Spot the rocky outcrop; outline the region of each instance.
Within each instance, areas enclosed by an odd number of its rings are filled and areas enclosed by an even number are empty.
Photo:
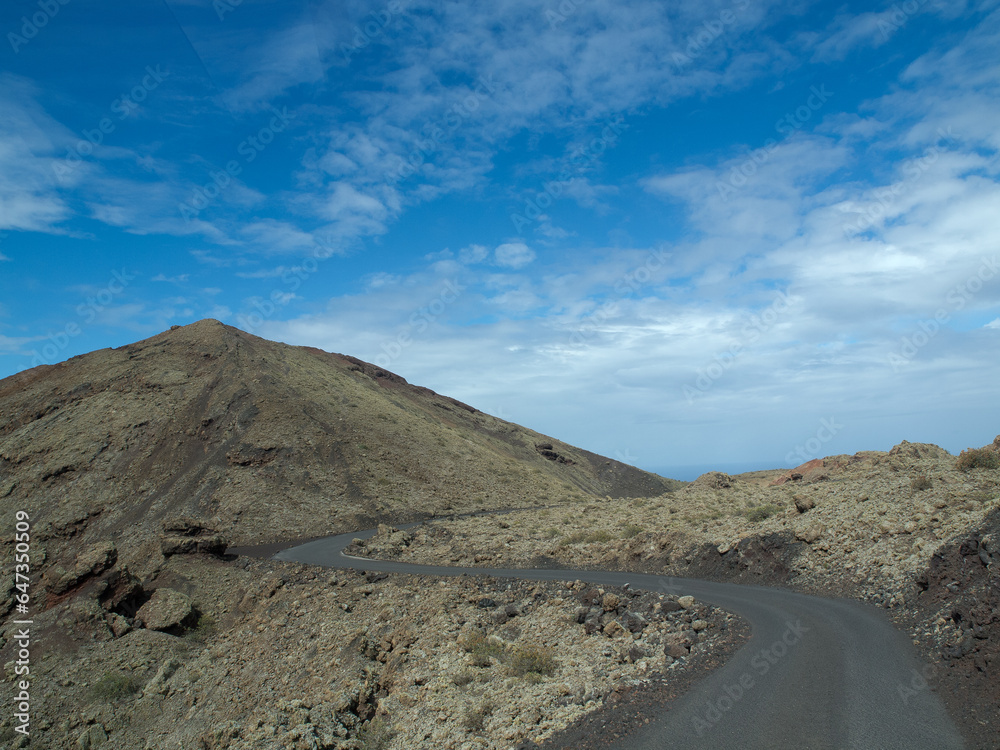
[[[180,592],[167,588],[158,588],[153,592],[151,597],[138,611],[136,615],[136,622],[147,629],[170,632],[177,632],[195,623],[197,619],[197,614],[188,596]]]

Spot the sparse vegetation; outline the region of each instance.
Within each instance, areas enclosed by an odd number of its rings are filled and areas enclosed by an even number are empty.
[[[575,532],[566,536],[561,540],[560,545],[565,546],[583,543],[606,542],[611,541],[614,537],[608,530],[603,529],[592,531],[581,531]],[[568,524],[570,519],[566,519]]]
[[[92,686],[91,693],[93,699],[110,702],[133,695],[141,689],[141,681],[132,674],[106,672],[99,681]]]
[[[633,538],[645,530],[642,526],[636,525],[627,525],[622,531],[621,535],[623,539],[629,539]]]
[[[535,674],[547,676],[555,673],[558,665],[548,649],[532,646],[516,646],[507,650],[505,662],[515,676],[526,676],[530,674]]]
[[[380,716],[371,720],[363,726],[358,736],[361,743],[361,750],[386,750],[390,745],[395,734],[388,725]]]
[[[204,641],[214,633],[216,629],[216,621],[212,615],[199,611],[197,614],[197,620],[194,626],[184,634],[185,637],[194,640]]]
[[[961,452],[956,465],[959,470],[964,471],[968,471],[974,469],[988,469],[993,470],[1000,469],[1000,455],[986,448],[979,449],[968,449]]]
[[[931,489],[933,485],[932,481],[929,477],[922,475],[913,479],[911,483],[911,489],[916,492]]]
[[[472,661],[475,666],[484,667],[490,666],[492,657],[500,660],[504,653],[505,649],[500,643],[490,640],[484,633],[476,632],[469,636],[465,641],[463,645],[464,649],[472,656]]]
[[[469,684],[475,680],[475,675],[469,670],[464,670],[452,676],[452,681],[456,686],[463,687]]]
[[[546,676],[554,674],[558,667],[558,663],[548,649],[532,645],[517,645],[509,646],[496,639],[492,639],[481,632],[475,632],[465,638],[462,644],[465,651],[469,653],[475,666],[486,667],[491,665],[493,657],[508,668],[514,676],[529,678],[533,675]]]
[[[482,732],[486,719],[494,712],[495,708],[492,702],[487,699],[483,701],[480,705],[474,708],[469,708],[465,713],[462,720],[462,726],[469,732],[478,734]]]
[[[748,521],[756,523],[761,522],[779,513],[781,509],[776,505],[772,503],[768,503],[754,507],[746,511],[745,515]]]

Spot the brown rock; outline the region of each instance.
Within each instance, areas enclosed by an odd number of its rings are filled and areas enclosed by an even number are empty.
[[[131,632],[132,627],[124,617],[116,613],[113,612],[108,615],[108,622],[113,634],[117,638],[121,637]]]
[[[798,494],[793,497],[796,509],[800,513],[804,513],[815,507],[815,500],[812,498],[804,495]]]
[[[818,524],[814,524],[810,526],[796,531],[796,538],[809,544],[813,543],[821,537],[824,531],[823,525]]]
[[[609,637],[614,638],[627,632],[623,626],[616,620],[612,620],[604,626],[603,633]]]
[[[608,593],[603,596],[602,604],[604,611],[608,612],[615,611],[618,607],[621,601],[620,597],[613,593]]]
[[[135,619],[148,629],[153,630],[166,631],[181,628],[194,619],[195,613],[190,599],[185,594],[169,588],[160,588],[155,590],[150,600],[140,608]]]

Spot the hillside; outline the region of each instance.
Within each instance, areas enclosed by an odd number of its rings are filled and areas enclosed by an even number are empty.
[[[1000,721],[1000,438],[972,452],[984,460],[973,466],[935,445],[903,442],[889,450],[819,458],[788,471],[761,471],[735,476],[712,471],[669,495],[625,501],[610,509],[591,504],[521,511],[496,519],[482,517],[435,521],[417,530],[405,544],[383,533],[359,546],[359,553],[406,562],[471,565],[516,565],[527,559],[539,567],[556,565],[655,572],[667,575],[796,588],[805,592],[853,597],[883,608],[919,647],[928,665],[911,690],[932,684],[961,723],[969,747],[995,750]]]
[[[410,520],[449,512],[534,505],[582,496],[599,498],[659,494],[671,488],[671,481],[596,455],[491,416],[352,357],[267,341],[211,320],[205,320],[120,348],[99,351],[0,380],[0,496],[3,500],[2,522],[10,529],[14,508],[31,512],[37,534],[130,541],[132,551],[158,538],[164,521],[189,530],[207,526],[233,544],[250,544],[331,533],[387,520]]]

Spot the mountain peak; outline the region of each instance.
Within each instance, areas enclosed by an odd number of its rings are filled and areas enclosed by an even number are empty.
[[[117,349],[98,350],[52,367],[35,368],[25,378],[0,383],[0,475],[10,480],[8,507],[25,507],[50,534],[73,529],[105,539],[127,534],[147,539],[173,518],[184,516],[209,522],[235,543],[255,543],[332,533],[380,521],[403,521],[456,512],[543,504],[557,500],[659,495],[673,487],[672,482],[496,418],[353,357],[268,341],[208,318]]]

